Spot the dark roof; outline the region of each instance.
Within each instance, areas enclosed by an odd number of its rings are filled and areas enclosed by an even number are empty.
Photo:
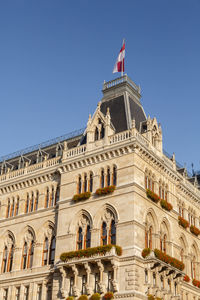
[[[102,102],[100,108],[102,113],[105,115],[108,107],[109,107],[111,117],[111,121],[116,131],[116,133],[124,131],[130,128],[128,124],[129,122],[128,112],[126,111],[130,111],[130,114],[131,120],[135,119],[136,127],[139,132],[140,128],[140,123],[146,121],[146,117],[142,108],[141,104],[137,101],[130,97],[128,99],[127,107],[125,106],[125,102],[124,95],[121,95],[121,96],[110,99]]]

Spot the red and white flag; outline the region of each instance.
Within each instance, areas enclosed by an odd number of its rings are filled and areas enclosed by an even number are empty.
[[[122,72],[123,74],[124,70],[124,66],[125,50],[125,42],[123,39],[123,44],[118,56],[118,57],[113,70],[113,73],[120,72]]]

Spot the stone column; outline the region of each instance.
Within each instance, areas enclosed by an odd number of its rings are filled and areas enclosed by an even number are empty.
[[[117,261],[111,260],[111,264],[113,269],[113,278],[112,283],[114,292],[118,292],[119,290],[118,282],[117,277],[118,266],[116,262]]]
[[[105,285],[103,281],[103,275],[104,267],[100,259],[96,261],[99,271],[100,276],[99,277],[99,287],[100,293],[104,293],[106,289],[105,290]]]
[[[73,293],[75,297],[78,297],[79,295],[79,291],[77,286],[78,282],[78,271],[76,265],[74,265],[76,264],[72,265],[72,271],[74,276],[74,280]]]
[[[91,295],[92,293],[92,289],[90,285],[90,279],[91,269],[88,263],[85,263],[84,265],[86,272],[87,276],[87,280],[86,283],[87,281],[86,285],[87,295]]]
[[[67,292],[65,288],[65,283],[66,273],[63,267],[60,267],[59,269],[61,276],[61,287],[60,289],[62,297],[65,298],[67,297]]]

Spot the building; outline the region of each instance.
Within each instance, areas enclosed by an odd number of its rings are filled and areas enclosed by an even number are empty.
[[[200,243],[199,239],[200,217],[200,194],[198,182],[200,176],[189,176],[186,169],[182,168],[176,163],[175,156],[170,157],[164,153],[162,145],[162,130],[156,119],[147,118],[140,101],[140,88],[127,75],[103,84],[103,96],[93,116],[89,116],[86,128],[74,133],[2,158],[1,163],[0,188],[0,299],[7,300],[65,299],[69,296],[74,296],[76,300],[82,294],[90,296],[97,291],[102,296],[108,291],[113,291],[115,299],[163,299],[200,300],[200,270]]]

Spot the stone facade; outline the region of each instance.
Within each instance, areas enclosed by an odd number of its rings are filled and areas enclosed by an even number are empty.
[[[93,117],[89,116],[86,129],[79,134],[70,137],[7,159],[1,163],[0,187],[0,265],[1,269],[0,280],[0,299],[34,299],[65,299],[70,295],[77,299],[82,294],[87,294],[88,298],[97,291],[103,297],[107,291],[113,291],[115,299],[164,299],[199,300],[200,289],[196,286],[200,277],[200,244],[198,235],[200,226],[200,195],[198,178],[188,176],[187,171],[178,166],[174,156],[168,157],[162,150],[162,129],[155,118],[146,117],[140,102],[140,89],[126,75],[113,81],[104,83],[102,99],[98,105]],[[122,247],[122,255],[119,256],[115,247],[103,255],[97,253],[87,257],[73,257],[64,261],[60,259],[60,255],[67,252],[112,243]],[[154,253],[155,248],[186,264],[183,270],[160,259]],[[95,193],[97,189],[113,185],[116,186],[115,190],[104,195]],[[73,200],[73,195],[88,192],[92,195],[87,199]],[[143,258],[142,254],[143,248],[149,248],[150,254]],[[191,278],[189,282],[185,281],[186,274]],[[166,210],[166,205],[171,204],[170,210]],[[156,195],[161,197],[155,202]],[[146,191],[152,191],[149,196]],[[184,228],[185,223],[188,227]]]

